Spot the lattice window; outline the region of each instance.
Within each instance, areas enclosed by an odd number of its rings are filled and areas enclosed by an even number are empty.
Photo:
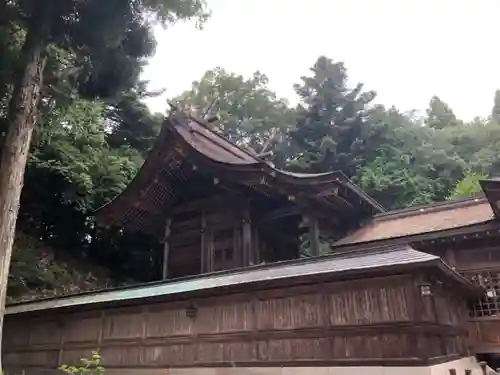
[[[466,277],[486,289],[486,293],[480,298],[470,301],[469,304],[470,316],[475,317],[500,316],[500,270],[496,271],[486,271],[475,273],[469,273],[465,274]]]

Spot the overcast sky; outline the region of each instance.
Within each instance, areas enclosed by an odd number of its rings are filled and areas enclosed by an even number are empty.
[[[157,51],[144,72],[143,78],[151,80],[151,89],[166,89],[166,95],[148,101],[153,111],[165,112],[167,97],[172,97],[190,88],[192,81],[200,78],[205,71],[218,66],[246,76],[259,69],[269,77],[271,89],[293,102],[297,101],[292,87],[321,54],[345,62],[351,82],[364,82],[366,88],[378,91],[377,102],[398,107],[403,110],[425,110],[431,96],[436,94],[451,105],[455,112],[464,119],[488,115],[492,105],[494,91],[500,87],[500,0],[260,0],[208,0],[213,15],[201,32],[190,23],[180,23],[166,30],[158,29],[156,35],[158,42]]]

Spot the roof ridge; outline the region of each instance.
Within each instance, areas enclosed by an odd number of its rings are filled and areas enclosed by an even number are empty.
[[[245,148],[240,146],[235,143],[232,142],[225,137],[209,127],[207,123],[201,119],[198,118],[192,115],[188,115],[187,117],[206,129],[217,137],[228,143],[233,147],[234,147],[247,154],[247,155],[256,159],[256,161],[266,163],[266,161],[253,154]]]
[[[431,204],[414,206],[385,212],[374,215],[372,220],[370,220],[367,224],[377,221],[377,222],[410,216],[415,216],[426,213],[444,211],[450,209],[465,207],[487,202],[486,196],[481,196],[479,197],[461,198],[456,200],[436,202]]]

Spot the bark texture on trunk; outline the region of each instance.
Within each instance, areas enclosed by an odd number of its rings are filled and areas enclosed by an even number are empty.
[[[10,262],[15,233],[16,222],[18,214],[20,198],[32,133],[36,122],[38,105],[42,82],[44,62],[42,56],[44,45],[43,29],[39,24],[28,29],[22,52],[23,66],[16,79],[14,91],[9,104],[9,124],[0,160],[0,337],[1,339],[5,308],[5,303]],[[0,347],[0,369],[4,368],[1,361],[1,344]]]

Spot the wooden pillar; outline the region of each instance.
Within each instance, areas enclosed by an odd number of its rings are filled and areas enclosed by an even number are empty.
[[[320,247],[319,238],[319,224],[317,219],[313,217],[309,217],[309,234],[310,238],[311,254],[313,256],[318,256],[319,254],[319,245]]]
[[[242,224],[242,242],[243,262],[243,266],[249,266],[251,261],[252,247],[252,235],[251,220],[249,207],[247,206],[244,210]]]
[[[233,229],[233,244],[234,258],[236,262],[236,267],[240,267],[244,266],[244,263],[242,249],[242,227],[238,225],[235,225]]]
[[[457,264],[456,259],[456,255],[454,249],[450,248],[447,248],[445,251],[444,255],[444,259],[446,263],[454,269],[456,268]]]
[[[201,230],[200,228],[201,233],[200,238],[201,236],[201,244],[200,248],[201,256],[201,268],[200,272],[203,273],[207,272],[207,268],[208,255],[207,253],[208,247],[206,243],[206,231],[205,233],[206,227],[206,219],[205,210],[206,209],[202,208],[201,215]]]
[[[207,231],[205,238],[206,238],[206,272],[213,272],[215,268],[214,259],[215,254],[214,232],[209,228]]]
[[[169,244],[169,240],[171,232],[171,219],[167,217],[166,221],[165,230],[164,241],[163,258],[162,275],[163,279],[167,279],[168,277],[168,264],[170,247]]]
[[[259,238],[259,231],[257,227],[253,225],[252,232],[252,255],[251,260],[252,264],[260,264],[261,260],[260,259]]]

